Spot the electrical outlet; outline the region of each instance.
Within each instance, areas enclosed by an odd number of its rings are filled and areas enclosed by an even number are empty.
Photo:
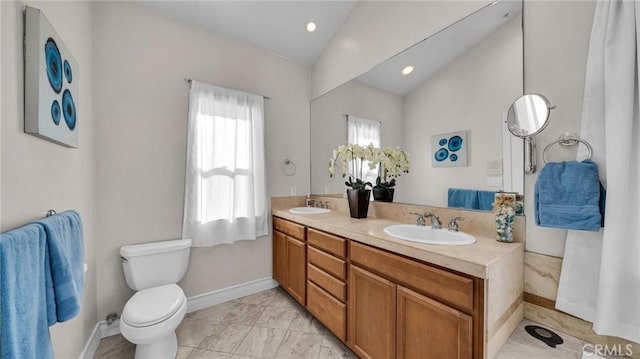
[[[290,189],[290,195],[292,196],[296,196],[297,194],[297,190],[295,186],[291,186]]]

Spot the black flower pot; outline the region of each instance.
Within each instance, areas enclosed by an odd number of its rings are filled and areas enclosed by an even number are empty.
[[[347,189],[347,193],[350,211],[351,218],[366,218],[368,213],[369,200],[370,196],[371,190],[361,190]]]
[[[373,196],[375,201],[390,202],[394,201],[393,200],[394,192],[394,188],[373,188]]]

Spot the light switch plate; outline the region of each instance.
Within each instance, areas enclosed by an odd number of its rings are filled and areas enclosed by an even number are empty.
[[[487,179],[487,185],[491,187],[502,187],[502,176],[488,176]]]

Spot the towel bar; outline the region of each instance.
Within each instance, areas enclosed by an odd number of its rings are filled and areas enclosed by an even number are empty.
[[[548,163],[547,158],[547,153],[550,148],[551,147],[556,144],[559,144],[565,147],[572,147],[580,143],[584,144],[588,151],[588,159],[592,159],[592,148],[590,144],[586,140],[579,138],[576,134],[572,133],[565,133],[559,137],[556,141],[550,143],[544,148],[543,153],[543,160],[546,165]]]
[[[46,217],[50,217],[58,213],[55,210],[51,209],[46,212]]]

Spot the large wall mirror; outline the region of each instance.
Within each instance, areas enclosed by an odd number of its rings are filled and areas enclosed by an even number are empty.
[[[397,179],[394,202],[446,207],[449,188],[516,192],[523,193],[522,141],[509,134],[504,123],[509,105],[523,93],[523,61],[522,2],[501,0],[485,7],[386,61],[364,74],[311,101],[311,190],[313,194],[342,195],[345,191],[344,178],[329,178],[328,165],[332,150],[347,141],[347,115],[380,122],[381,146],[399,147],[410,155],[411,171]],[[465,166],[443,166],[437,162],[432,144],[441,134],[461,132],[465,135],[467,162]],[[413,71],[405,76],[402,71],[408,66],[413,66]]]

